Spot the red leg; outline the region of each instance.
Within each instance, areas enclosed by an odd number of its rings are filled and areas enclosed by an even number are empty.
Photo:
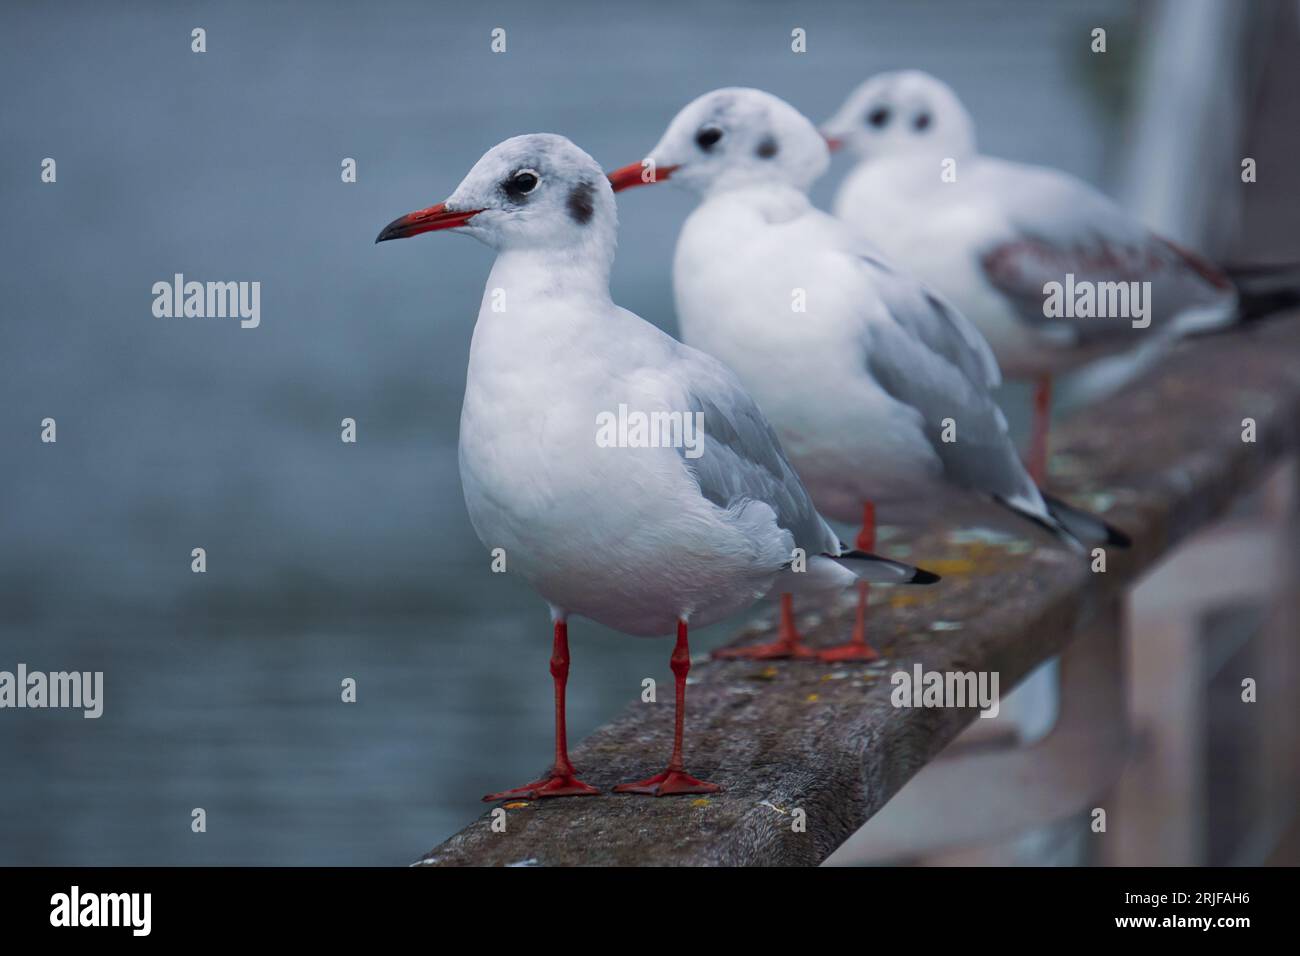
[[[1049,452],[1049,433],[1051,418],[1052,394],[1052,375],[1041,375],[1036,379],[1034,395],[1033,423],[1028,458],[1028,467],[1032,478],[1041,489],[1046,487]]]
[[[558,618],[554,626],[553,654],[550,663],[550,670],[553,677],[555,697],[555,763],[547,777],[523,786],[487,795],[482,799],[487,802],[515,799],[535,799],[549,797],[593,795],[599,793],[597,789],[578,780],[568,756],[565,708],[566,688],[570,662],[567,637],[567,621]]]
[[[641,781],[615,786],[615,792],[661,796],[687,794],[715,793],[723,790],[720,786],[697,779],[685,772],[682,755],[685,703],[686,678],[690,668],[690,659],[686,621],[678,620],[677,640],[671,659],[671,667],[675,677],[676,702],[673,750],[667,769],[663,772]]]
[[[777,640],[771,642],[744,647],[718,649],[711,654],[714,659],[745,659],[762,660],[791,658],[800,659],[808,659],[817,656],[815,652],[802,643],[802,638],[797,630],[794,619],[792,594],[786,593],[781,595],[781,608],[780,623]]]
[[[859,598],[851,641],[845,644],[823,650],[818,655],[823,662],[860,661],[871,661],[879,658],[879,654],[866,640],[866,620],[870,586],[868,582],[859,582],[858,587]],[[860,551],[871,552],[875,547],[875,510],[873,502],[866,502],[864,506],[862,527],[855,541],[855,548]]]

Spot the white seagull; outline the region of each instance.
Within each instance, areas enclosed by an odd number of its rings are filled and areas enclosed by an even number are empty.
[[[944,300],[889,264],[849,226],[812,206],[806,190],[829,165],[828,147],[812,123],[786,102],[757,89],[727,88],[698,97],[675,117],[647,159],[610,173],[615,190],[671,178],[702,198],[679,236],[672,275],[683,340],[722,359],[740,378],[772,422],[819,508],[833,519],[863,523],[856,547],[868,552],[874,544],[875,504],[940,498],[956,486],[983,494],[1055,532],[1076,548],[1080,540],[1122,542],[1098,520],[1043,497],[1015,454],[1003,416],[989,393],[999,382],[998,364],[978,332]],[[818,655],[827,660],[869,660],[878,656],[865,639],[866,583],[862,583],[852,641]],[[808,656],[795,629],[788,595],[780,638],[772,643],[729,653],[758,657]]]
[[[843,146],[860,160],[838,191],[834,213],[860,230],[894,260],[946,296],[984,333],[1006,375],[1036,380],[1034,429],[1029,458],[1037,483],[1045,483],[1052,376],[1140,344],[1158,348],[1178,334],[1228,324],[1237,314],[1237,293],[1226,275],[1206,260],[1153,233],[1113,201],[1083,181],[1056,170],[989,157],[977,152],[973,120],[950,87],[926,73],[911,70],[880,74],[863,83],[821,129],[833,148]]]
[[[670,664],[677,684],[673,751],[666,771],[615,791],[657,795],[716,792],[720,788],[686,774],[682,758],[685,682],[690,668],[687,624],[704,626],[747,608],[773,588],[835,593],[861,580],[928,583],[936,576],[883,558],[846,551],[817,511],[764,417],[733,374],[716,359],[683,345],[610,300],[609,278],[616,242],[616,208],[609,182],[593,159],[561,135],[536,134],[512,138],[487,151],[446,201],[397,219],[381,232],[376,242],[446,229],[474,236],[497,251],[474,330],[460,430],[459,458],[465,500],[474,529],[487,548],[504,548],[509,563],[549,602],[555,631],[551,669],[555,684],[556,740],[554,768],[542,780],[487,796],[486,800],[595,794],[596,790],[576,778],[567,753],[564,703],[569,664],[567,618],[579,614],[631,635],[677,634]],[[622,441],[610,442],[610,415],[629,423],[637,413],[672,426],[668,430],[615,429]],[[697,423],[691,444],[680,440]]]

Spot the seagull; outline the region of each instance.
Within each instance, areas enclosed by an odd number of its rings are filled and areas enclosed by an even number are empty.
[[[813,206],[806,191],[829,165],[828,147],[813,124],[788,103],[759,89],[726,88],[700,96],[679,112],[647,158],[609,173],[615,190],[668,180],[684,186],[702,200],[682,227],[672,267],[676,305],[684,341],[718,357],[734,370],[770,419],[818,507],[833,520],[862,523],[855,547],[869,552],[874,545],[876,504],[938,500],[957,487],[981,493],[1053,532],[1078,550],[1085,541],[1121,543],[1124,538],[1094,517],[1042,496],[1015,453],[1004,418],[989,392],[1000,383],[997,361],[977,330],[941,297],[889,263],[850,226]],[[850,642],[818,654],[824,660],[873,660],[879,655],[865,638],[869,582],[860,582],[856,622]],[[728,652],[757,658],[806,656],[785,595],[781,629],[775,642]]]
[[[1108,197],[1081,180],[1056,170],[986,156],[977,151],[973,120],[951,88],[928,73],[910,70],[879,74],[859,86],[821,130],[832,148],[844,147],[860,160],[841,186],[834,204],[835,214],[858,229],[894,260],[944,295],[984,333],[1006,376],[1035,381],[1034,420],[1029,457],[1032,472],[1040,487],[1046,481],[1052,378],[1083,364],[1143,345],[1154,355],[1178,334],[1219,328],[1235,319],[1238,294],[1225,273],[1193,252],[1155,234]],[[1092,296],[1093,304],[1072,308],[1079,296]],[[1148,311],[1136,316],[1137,301]]]
[[[666,771],[616,788],[616,792],[655,795],[713,793],[722,788],[686,773],[682,747],[689,654],[688,625],[705,626],[743,610],[775,588],[833,595],[863,580],[929,584],[938,577],[907,565],[845,548],[817,511],[768,422],[734,375],[717,360],[676,340],[612,301],[608,285],[618,230],[615,200],[600,165],[568,139],[551,133],[513,137],[487,151],[446,201],[398,218],[382,230],[376,243],[443,229],[471,236],[497,250],[472,339],[459,438],[460,473],[469,517],[484,546],[504,549],[507,560],[549,604],[553,628],[552,674],[555,694],[555,760],[541,780],[485,796],[485,801],[590,795],[598,790],[578,779],[568,756],[565,713],[569,658],[567,620],[580,615],[633,636],[677,635],[670,661],[677,691],[673,748]],[[684,426],[648,434],[631,419],[637,414],[702,425],[686,443]],[[621,416],[618,429],[605,429],[614,413]]]

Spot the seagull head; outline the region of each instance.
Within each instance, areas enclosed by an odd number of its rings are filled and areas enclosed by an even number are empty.
[[[565,137],[552,134],[528,134],[507,139],[484,154],[446,201],[397,218],[382,230],[375,242],[409,237],[436,230],[450,230],[474,236],[495,249],[541,248],[560,250],[593,245],[606,246],[612,256],[616,226],[616,209],[611,187],[598,163]]]
[[[747,186],[775,183],[806,191],[829,165],[828,147],[812,122],[783,100],[764,91],[748,88],[723,88],[701,96],[680,110],[647,158],[609,173],[615,191],[670,178],[700,195]]]
[[[969,154],[975,150],[974,123],[952,88],[933,76],[915,69],[877,74],[859,86],[832,117],[823,124],[822,132],[833,149],[846,148],[861,160],[908,154],[958,157]]]

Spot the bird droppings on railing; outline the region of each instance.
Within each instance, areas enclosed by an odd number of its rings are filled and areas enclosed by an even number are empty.
[[[434,849],[421,862],[428,865],[540,865],[815,864],[824,860],[965,727],[978,713],[974,708],[897,708],[890,703],[891,675],[920,665],[927,671],[974,669],[1000,673],[1003,692],[1063,647],[1176,543],[1219,516],[1286,454],[1300,449],[1300,317],[1275,320],[1235,334],[1184,342],[1145,378],[1061,424],[1052,461],[1052,491],[1071,502],[1099,513],[1134,537],[1131,550],[1109,554],[1105,573],[1097,573],[1046,537],[1024,538],[1019,524],[971,503],[942,516],[920,516],[881,536],[885,543],[907,541],[918,565],[957,561],[940,585],[921,592],[897,590],[873,603],[871,627],[883,659],[861,666],[837,667],[807,662],[702,661],[695,665],[688,720],[692,768],[727,787],[700,806],[688,798],[641,799],[608,793],[612,786],[655,762],[671,732],[664,707],[636,703],[573,749],[573,760],[602,795],[580,799],[533,802],[505,812],[504,825],[494,830],[491,811]],[[843,639],[850,609],[838,605],[809,616],[808,643],[827,646]],[[748,625],[737,639],[747,643],[768,636],[773,620]],[[1249,416],[1257,423],[1255,442],[1242,441],[1241,422]],[[1235,369],[1229,384],[1214,370]]]

